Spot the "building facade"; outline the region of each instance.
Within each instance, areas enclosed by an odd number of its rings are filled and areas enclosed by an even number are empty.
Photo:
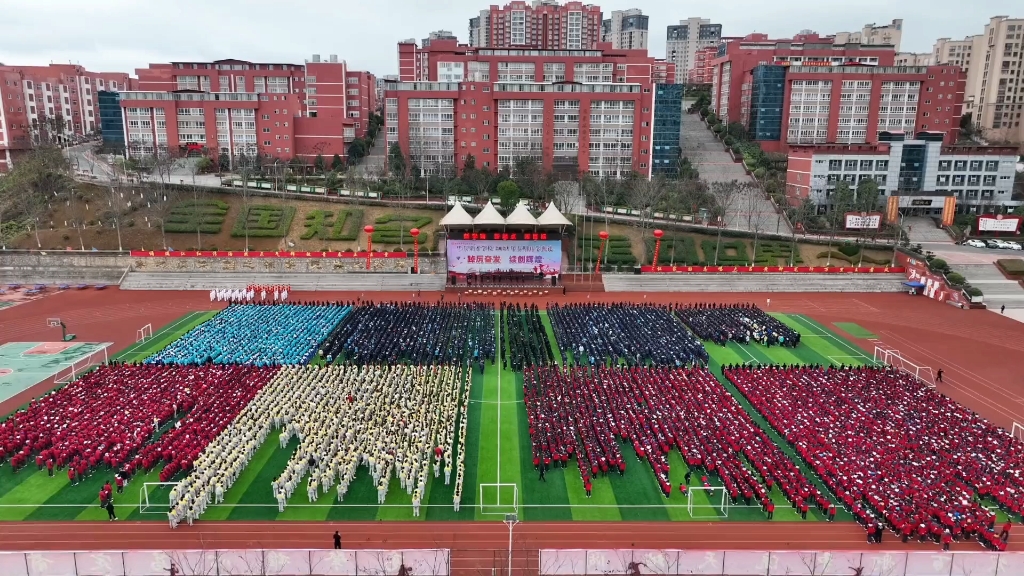
[[[877,182],[880,193],[880,206],[887,204],[890,197],[897,197],[899,209],[925,215],[940,215],[945,204],[945,199],[951,197],[956,200],[957,212],[963,214],[1001,213],[1009,211],[1022,203],[1012,200],[1016,158],[1015,148],[946,146],[942,143],[942,134],[921,132],[915,135],[893,132],[884,134],[881,143],[856,145],[793,146],[788,154],[787,197],[792,205],[809,198],[822,210],[829,205],[837,182],[846,181],[853,190],[863,180],[872,179]]]
[[[718,50],[718,46],[707,46],[698,50],[695,55],[692,68],[688,72],[686,78],[686,83],[691,84],[710,84],[713,76],[713,62],[717,56]]]
[[[100,129],[104,145],[112,148],[121,149],[125,148],[125,134],[122,110],[120,104],[120,92],[99,91],[97,95]]]
[[[232,161],[239,155],[311,161],[317,156],[346,155],[347,143],[366,134],[370,114],[377,109],[377,89],[375,77],[368,72],[349,70],[345,62],[332,55],[326,61],[316,55],[304,64],[255,63],[239,60],[158,64],[137,70],[139,89],[121,94],[127,152],[131,155],[148,155],[161,148],[174,152],[197,152],[210,155],[228,154]]]
[[[638,9],[633,9],[612,11],[610,18],[602,21],[602,42],[611,43],[613,49],[648,49],[648,33],[649,17],[645,15]]]
[[[934,57],[932,52],[922,53],[899,52],[895,55],[894,64],[896,66],[931,66],[936,64]]]
[[[691,70],[696,66],[696,55],[699,50],[709,47],[717,46],[722,38],[722,24],[712,24],[710,20],[696,17],[681,21],[678,25],[671,25],[667,27],[666,60],[675,63],[677,76],[674,83],[685,83]]]
[[[435,41],[426,50],[400,44],[400,81],[385,86],[385,122],[388,147],[397,142],[412,164],[431,174],[453,166],[460,171],[469,155],[473,155],[477,167],[494,170],[512,166],[518,157],[531,157],[553,172],[589,173],[598,178],[620,178],[636,172],[649,177],[652,167],[654,84],[660,79],[674,79],[673,64],[653,59],[641,50],[522,50],[473,48],[450,41]]]
[[[679,162],[681,155],[681,132],[685,84],[654,84],[654,105],[652,147],[652,176],[663,176],[672,178],[679,176]]]
[[[96,95],[100,90],[121,91],[131,88],[132,79],[125,73],[95,73],[77,65],[54,64],[47,66],[0,66],[0,162],[0,172],[5,172],[11,167],[17,155],[31,149],[43,139],[58,142],[68,142],[75,138],[93,135],[99,128],[99,111]]]
[[[727,123],[740,122],[758,140],[766,151],[784,152],[792,145],[851,144],[875,144],[883,131],[942,132],[948,145],[958,138],[965,77],[956,66],[894,67],[895,52],[890,45],[835,45],[831,39],[810,34],[783,41],[769,40],[763,35],[752,35],[740,40],[722,44],[713,63],[711,109]]]
[[[521,0],[514,0],[502,7],[494,5],[469,20],[469,45],[473,47],[512,48],[547,50],[594,50],[601,41],[602,25],[602,13],[599,7],[576,1],[560,4],[555,0],[535,0],[531,3]]]
[[[899,53],[902,36],[902,19],[894,19],[891,23],[883,25],[867,24],[858,32],[839,32],[831,36],[837,44],[889,45],[893,47],[895,51]]]
[[[939,39],[933,47],[933,53],[938,64],[948,64],[962,66],[967,74],[964,111],[972,115],[972,122],[980,128],[986,140],[1019,144],[1024,143],[1024,127],[1021,116],[1024,111],[1024,19],[995,16],[986,24],[983,33],[955,41],[945,38]]]

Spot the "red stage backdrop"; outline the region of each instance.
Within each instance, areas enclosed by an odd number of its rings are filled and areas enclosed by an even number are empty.
[[[243,258],[367,258],[367,252],[323,252],[301,251],[175,251],[130,251],[132,257],[215,257],[223,258],[228,257]],[[404,252],[381,252],[373,251],[373,259],[386,258],[405,258],[409,256]]]
[[[641,266],[642,273],[814,273],[821,274],[884,273],[902,273],[906,270],[902,267],[877,266],[869,267],[864,266],[860,267],[849,266],[845,267],[805,266],[790,267],[770,266],[690,266],[684,265],[662,266]]]

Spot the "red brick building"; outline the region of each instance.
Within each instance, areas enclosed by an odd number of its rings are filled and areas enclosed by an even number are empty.
[[[650,175],[654,100],[652,88],[656,82],[671,83],[675,76],[674,64],[648,57],[646,50],[612,50],[607,43],[597,50],[550,51],[474,48],[449,40],[437,40],[424,50],[411,43],[399,44],[400,81],[385,85],[385,122],[388,144],[397,142],[413,163],[430,174],[452,164],[460,171],[469,155],[474,156],[477,167],[495,169],[513,164],[516,157],[529,156],[541,162],[546,169],[589,173],[599,177],[621,177],[633,172]]]
[[[370,115],[377,107],[376,78],[368,72],[349,70],[345,62],[332,55],[326,61],[316,55],[304,64],[256,63],[239,60],[221,60],[207,63],[187,62],[156,64],[138,71],[138,90],[122,94],[126,147],[129,155],[146,155],[161,147],[181,151],[202,151],[211,155],[226,153],[233,158],[240,154],[287,160],[298,157],[310,162],[319,154],[329,158],[335,154],[345,157],[348,142],[366,135]]]
[[[704,48],[698,49],[695,55],[693,68],[687,73],[687,82],[690,84],[711,84],[713,73],[713,62],[716,57],[718,50],[718,46],[709,46]]]
[[[737,41],[722,44],[712,64],[712,109],[726,122],[741,122],[766,151],[786,152],[790,145],[875,144],[884,131],[942,132],[948,145],[957,140],[966,78],[960,68],[952,66],[894,67],[895,52],[892,46],[851,44],[837,45],[829,38],[821,38],[816,35],[799,35],[790,40],[770,40],[762,34],[754,34]]]
[[[520,0],[515,0],[502,7],[491,5],[489,11],[484,11],[470,21],[471,44],[475,47],[533,49],[540,50],[594,50],[602,39],[602,13],[600,7],[576,1],[560,4],[556,1],[536,0],[532,3]]]
[[[49,136],[59,141],[76,136],[92,135],[99,129],[99,112],[96,94],[100,91],[123,91],[131,88],[133,80],[126,73],[91,73],[81,66],[66,64],[54,64],[47,66],[0,66],[0,173],[8,170],[18,153],[33,148],[44,131],[57,131]],[[61,132],[53,123],[58,117],[65,124]]]

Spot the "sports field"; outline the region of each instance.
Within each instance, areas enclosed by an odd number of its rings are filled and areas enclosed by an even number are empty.
[[[497,364],[487,365],[484,375],[474,370],[467,436],[465,492],[458,513],[452,507],[452,485],[445,485],[442,478],[429,478],[421,516],[414,518],[410,497],[393,478],[385,503],[378,506],[372,478],[361,468],[342,503],[338,504],[332,492],[311,505],[302,490],[297,490],[281,514],[269,486],[284,468],[298,441],[280,449],[276,434],[271,435],[226,494],[224,505],[212,505],[201,518],[208,520],[500,520],[504,513],[517,511],[522,520],[754,521],[765,517],[758,506],[728,506],[725,514],[720,508],[720,491],[712,499],[704,492],[694,492],[692,507],[676,490],[669,499],[662,495],[651,471],[638,466],[626,474],[593,478],[593,497],[587,498],[579,475],[574,467],[550,470],[542,483],[533,468],[526,412],[523,408],[522,376]],[[4,466],[0,492],[0,520],[106,520],[106,511],[99,507],[97,495],[105,481],[112,481],[112,473],[96,472],[74,487],[61,471],[53,477],[31,465],[14,475]],[[731,343],[725,347],[706,342],[711,358],[709,369],[719,376],[722,364],[871,364],[872,356],[825,326],[801,314],[775,314],[802,334],[801,345],[795,349]],[[135,476],[121,495],[115,495],[116,512],[120,519],[166,520],[167,488],[149,487],[149,506],[140,510],[142,484],[159,480],[156,468],[150,474]],[[196,326],[214,316],[216,312],[193,312],[165,326],[151,337],[118,353],[114,358],[137,362],[160,350]],[[800,460],[721,376],[719,380],[741,403],[747,412],[799,466]],[[681,485],[687,467],[676,450],[669,459],[672,486]],[[791,507],[778,506],[774,521],[803,521]],[[827,493],[823,485],[802,465],[802,472]],[[553,330],[545,313],[541,316],[550,337]],[[812,509],[807,521],[819,521],[823,519]],[[773,501],[786,503],[775,487]],[[848,519],[841,510],[838,518]]]

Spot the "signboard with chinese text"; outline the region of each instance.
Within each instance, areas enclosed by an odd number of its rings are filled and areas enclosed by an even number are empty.
[[[978,215],[977,231],[982,233],[991,232],[1018,233],[1020,229],[1022,218],[1018,216],[1000,215]]]
[[[869,229],[879,229],[881,225],[882,214],[878,213],[845,213],[845,228],[858,230]]]
[[[455,240],[446,241],[446,246],[449,272],[462,274],[471,273],[482,273],[502,271],[531,272],[547,274],[559,274],[562,258],[560,241],[529,241]]]

